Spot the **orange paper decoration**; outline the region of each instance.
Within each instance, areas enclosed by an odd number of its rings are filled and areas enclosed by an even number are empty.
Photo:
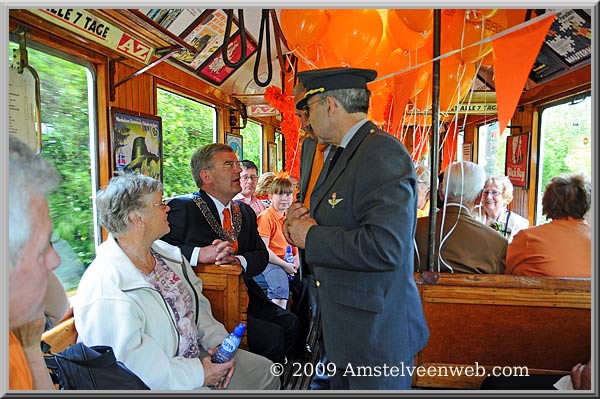
[[[498,38],[492,41],[495,58],[494,69],[496,88],[496,98],[498,111],[499,131],[503,132],[513,115],[533,64],[549,29],[555,17],[555,13],[531,25],[527,26],[509,34]]]

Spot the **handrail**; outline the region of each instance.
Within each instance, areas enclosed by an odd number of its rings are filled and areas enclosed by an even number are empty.
[[[239,67],[246,61],[247,57],[247,48],[245,27],[244,22],[243,9],[239,8],[238,11],[238,19],[240,34],[241,46],[241,50],[240,59],[234,63],[230,61],[228,57],[227,50],[229,46],[230,40],[230,33],[232,25],[233,17],[233,9],[227,9],[227,20],[224,35],[222,49],[222,58],[225,64],[229,67],[234,69]]]

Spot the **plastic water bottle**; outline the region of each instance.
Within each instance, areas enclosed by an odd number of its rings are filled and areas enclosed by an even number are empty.
[[[244,334],[246,327],[242,322],[239,325],[235,327],[234,331],[225,338],[222,343],[217,349],[216,353],[210,358],[213,363],[224,363],[230,361],[234,357],[237,350],[241,342],[241,338]]]
[[[292,248],[289,244],[286,248],[286,251],[284,256],[284,260],[288,263],[294,264],[295,261],[294,256],[292,250]],[[294,277],[293,273],[288,276],[289,281],[292,281]]]

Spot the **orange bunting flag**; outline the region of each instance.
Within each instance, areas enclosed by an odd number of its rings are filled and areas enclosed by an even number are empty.
[[[394,83],[393,106],[392,104],[393,114],[391,128],[392,131],[397,131],[402,125],[404,117],[406,106],[413,92],[419,73],[420,69],[414,69],[398,75],[394,77]]]
[[[504,131],[513,115],[526,83],[529,74],[555,16],[553,13],[552,15],[492,41],[494,56],[494,71],[499,124],[500,132]]]
[[[443,146],[442,163],[440,173],[444,171],[453,161],[456,153],[458,136],[458,124],[453,121],[448,126],[446,130],[446,137]]]

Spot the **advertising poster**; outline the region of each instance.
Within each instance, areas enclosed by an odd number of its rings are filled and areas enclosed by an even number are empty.
[[[530,135],[527,134],[507,136],[506,159],[506,169],[505,173],[515,187],[527,188],[529,160],[529,147]]]

